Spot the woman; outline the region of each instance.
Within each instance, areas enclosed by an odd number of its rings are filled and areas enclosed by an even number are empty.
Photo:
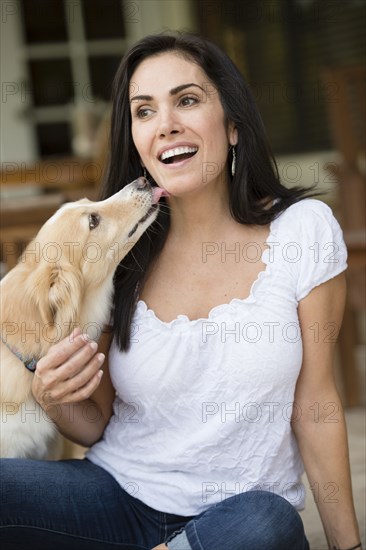
[[[220,49],[200,37],[185,35],[147,37],[135,45],[122,60],[114,86],[110,160],[104,195],[109,196],[142,173],[170,194],[157,219],[120,266],[116,275],[112,346],[110,336],[104,335],[98,347],[75,330],[73,341],[63,341],[38,363],[32,391],[44,409],[51,398],[65,412],[58,421],[59,430],[71,439],[90,448],[86,460],[54,462],[7,460],[2,465],[7,502],[2,521],[3,541],[20,549],[26,542],[39,548],[102,548],[192,550],[309,549],[298,510],[304,506],[304,492],[300,477],[304,466],[313,488],[330,549],[361,548],[352,500],[345,423],[332,372],[335,340],[344,309],[346,253],[341,231],[329,208],[318,200],[306,198],[305,189],[287,189],[281,185],[252,96],[235,66]],[[106,354],[103,379],[98,374]]]

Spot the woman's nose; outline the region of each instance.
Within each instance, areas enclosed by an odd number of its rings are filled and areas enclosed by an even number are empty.
[[[182,130],[182,125],[170,109],[160,113],[159,123],[157,129],[157,136],[162,137],[176,133],[180,133]]]

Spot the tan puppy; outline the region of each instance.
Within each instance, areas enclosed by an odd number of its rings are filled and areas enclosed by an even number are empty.
[[[113,196],[101,202],[92,202],[86,199],[64,205],[45,223],[34,240],[30,243],[17,264],[1,281],[1,361],[0,368],[1,384],[0,395],[1,403],[0,448],[2,457],[46,458],[51,455],[57,433],[55,426],[33,398],[31,391],[33,372],[37,360],[46,354],[52,345],[69,335],[76,326],[80,326],[82,331],[97,339],[110,316],[114,273],[119,263],[157,216],[159,199],[165,192],[158,188],[152,189],[145,178],[139,178]]]

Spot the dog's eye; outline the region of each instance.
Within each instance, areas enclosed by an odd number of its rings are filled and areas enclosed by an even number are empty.
[[[96,228],[99,225],[100,221],[100,216],[96,213],[91,213],[89,216],[89,229],[92,230]]]

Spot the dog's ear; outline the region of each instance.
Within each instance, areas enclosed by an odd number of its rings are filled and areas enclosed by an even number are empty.
[[[80,311],[81,298],[83,289],[81,273],[70,264],[62,266],[58,264],[48,264],[38,268],[32,274],[28,281],[31,286],[33,298],[36,302],[42,321],[46,325],[56,325],[57,332],[61,329],[63,335],[73,323],[77,322]]]
[[[49,306],[52,313],[54,322],[62,327],[62,331],[68,326],[72,327],[72,323],[77,322],[80,311],[82,292],[82,278],[80,272],[71,265],[64,267],[58,266],[53,270],[50,282],[49,295]]]

